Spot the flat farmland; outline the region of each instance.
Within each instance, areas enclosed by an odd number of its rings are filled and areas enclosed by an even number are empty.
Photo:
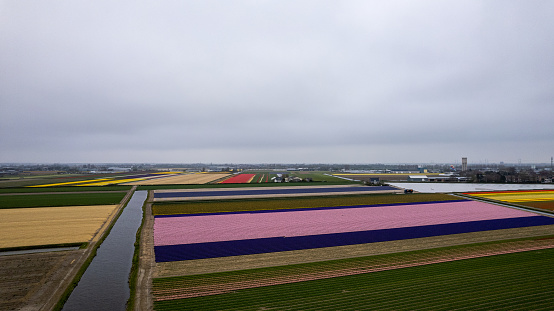
[[[502,229],[550,225],[554,225],[554,218],[542,216],[527,212],[486,203],[468,200],[369,206],[314,208],[287,210],[252,211],[210,214],[197,214],[156,216],[154,226],[154,237],[156,261],[162,262],[201,259],[309,249],[390,241]]]
[[[554,200],[552,201],[548,201],[534,202],[530,202],[518,203],[521,205],[528,206],[534,208],[542,209],[547,210],[554,211]]]
[[[328,182],[334,184],[347,184],[358,183],[359,185],[359,182],[354,182],[347,180],[339,178],[333,174],[326,172],[298,171],[294,171],[296,172],[289,172],[291,176],[296,176],[303,179],[307,178],[311,178],[315,182]]]
[[[52,294],[58,287],[62,285],[67,273],[76,263],[85,250],[74,250],[70,251],[47,252],[19,255],[6,255],[0,256],[0,310],[41,310],[41,306],[55,304],[58,297]],[[47,301],[52,300],[50,304]]]
[[[411,266],[370,273],[363,273],[302,281],[296,280],[314,272],[308,265],[306,274],[293,274],[288,283],[248,288],[221,287],[217,281],[228,277],[227,285],[247,284],[249,280],[261,282],[269,281],[276,274],[282,275],[281,280],[293,269],[303,270],[299,267],[291,267],[221,274],[154,280],[154,292],[160,295],[155,297],[154,310],[181,310],[185,309],[220,310],[266,310],[275,309],[298,310],[419,310],[423,309],[436,310],[469,309],[505,310],[509,309],[550,310],[552,305],[554,290],[554,269],[544,269],[554,264],[554,249],[549,248],[539,250],[502,254],[463,260],[458,260]],[[163,295],[165,287],[182,282],[186,284],[182,288],[211,291],[210,295],[205,295],[183,299],[172,299]],[[335,273],[351,265],[351,262],[342,262],[326,272]],[[382,262],[386,266],[399,259],[390,256]],[[414,254],[410,254],[408,261],[414,260]],[[355,264],[354,271],[360,266]],[[173,293],[176,297],[180,293]]]
[[[126,194],[126,192],[119,192],[111,191],[99,193],[94,192],[64,193],[60,193],[46,194],[42,193],[32,194],[4,194],[0,196],[0,209],[11,208],[45,207],[64,206],[91,205],[108,205],[119,204]]]
[[[500,191],[480,193],[464,193],[475,197],[485,198],[493,200],[514,203],[527,202],[550,201],[554,201],[554,190],[526,190],[522,191]]]
[[[211,200],[236,199],[268,198],[285,197],[308,196],[324,196],[339,195],[366,194],[371,193],[375,194],[380,193],[399,193],[402,191],[397,188],[386,186],[377,186],[373,187],[348,185],[333,185],[331,186],[297,186],[267,187],[231,188],[227,188],[195,190],[156,190],[154,193],[154,201],[158,202],[163,201]]]
[[[504,191],[480,192],[464,193],[468,196],[503,202],[512,203],[522,206],[526,206],[550,211],[554,210],[554,190],[521,190],[519,191]]]
[[[216,173],[195,173],[193,174],[180,174],[176,176],[171,176],[159,178],[140,181],[132,182],[127,185],[159,185],[182,184],[205,184],[228,176],[231,174],[223,173],[222,174]]]
[[[93,255],[103,236],[132,193],[131,187],[107,187],[105,191],[81,191],[90,189],[64,186],[48,188],[9,188],[14,193],[4,192],[0,197],[0,201],[3,207],[0,211],[0,266],[0,294],[0,310],[51,310],[61,298],[88,258]],[[131,189],[128,191],[117,191],[123,189]],[[48,206],[48,205],[60,204],[60,206]]]
[[[210,201],[196,202],[192,201],[186,202],[158,202],[154,204],[152,208],[154,215],[190,214],[248,211],[286,209],[328,207],[337,206],[352,206],[420,202],[458,200],[459,198],[450,195],[440,194],[430,194],[418,193],[409,195],[399,194],[381,194],[359,195],[350,195],[302,198],[304,197],[298,197],[248,200]]]
[[[416,175],[435,176],[439,176],[439,174],[427,173],[399,174],[392,173],[390,174],[368,174],[358,173],[360,174],[354,173],[346,173],[342,174],[334,174],[332,175],[337,176],[356,180],[363,181],[370,181],[371,178],[378,178],[382,181],[406,181],[409,176]]]
[[[5,209],[0,209],[0,248],[28,247],[33,246],[85,242],[88,242],[97,232],[104,223],[114,212],[118,205],[96,205],[94,206],[75,206]]]
[[[228,199],[224,196],[211,200],[187,201],[152,201],[152,218],[153,294],[155,310],[175,310],[186,309],[225,310],[294,309],[303,310],[413,309],[409,299],[416,301],[419,308],[446,309],[484,305],[488,310],[498,297],[500,306],[506,306],[514,296],[523,297],[520,286],[508,287],[506,296],[496,289],[492,295],[481,294],[479,300],[466,296],[475,291],[484,292],[481,286],[496,288],[494,284],[520,282],[524,287],[530,298],[521,302],[521,306],[547,306],[551,295],[540,292],[547,286],[542,275],[537,284],[531,281],[540,273],[522,264],[518,273],[503,275],[492,281],[490,276],[517,263],[521,259],[549,265],[553,259],[542,255],[554,248],[554,218],[484,202],[479,202],[445,194],[345,194],[341,192],[327,197],[277,197]],[[459,286],[466,281],[465,267],[453,263],[466,262],[469,267],[480,265],[481,259],[486,271],[498,264],[502,268],[488,273],[472,272],[468,287]],[[463,289],[464,295],[458,295],[450,305],[444,298]],[[504,265],[499,257],[524,254]],[[450,279],[438,276],[435,287],[432,280],[442,273],[450,274]],[[427,271],[432,276],[419,275],[417,271]],[[527,272],[531,277],[525,280],[520,277]],[[413,275],[421,276],[416,282]],[[223,189],[210,189],[206,193]]]
[[[321,262],[352,258],[369,257],[386,254],[401,254],[407,252],[421,251],[439,249],[446,247],[470,246],[476,243],[486,243],[492,241],[499,242],[515,240],[523,238],[547,236],[554,234],[554,225],[548,226],[539,226],[523,228],[517,228],[487,231],[402,240],[332,247],[249,255],[191,260],[156,263],[156,270],[153,277],[161,278],[190,275],[197,275],[217,273],[227,271],[237,271],[268,267],[284,266],[316,262]]]
[[[63,186],[38,188],[34,187],[22,187],[0,188],[0,195],[6,194],[7,195],[11,194],[26,193],[30,194],[33,193],[43,193],[48,194],[74,192],[88,192],[92,193],[109,192],[126,192],[131,189],[131,186],[114,185],[110,186],[104,186],[100,187],[94,186],[84,186],[77,188],[73,186]]]
[[[270,173],[256,173],[254,178],[252,179],[250,183],[263,183],[270,182]]]
[[[552,294],[554,270],[547,268],[554,263],[554,218],[507,206],[513,202],[501,201],[502,205],[440,193],[435,194],[417,193],[412,194],[367,192],[355,194],[342,190],[324,197],[312,194],[300,198],[290,194],[280,198],[272,192],[290,188],[309,193],[311,185],[276,187],[255,187],[251,187],[156,190],[151,192],[146,232],[152,280],[151,296],[154,310],[262,310],[266,309],[307,310],[332,310],[389,309],[400,310],[429,309],[549,309],[554,301]],[[517,205],[550,203],[549,194],[525,193]],[[252,182],[258,182],[264,173],[256,172]],[[352,190],[360,186],[341,185]],[[180,200],[191,195],[195,200]],[[255,197],[268,189],[263,197]]]
[[[249,183],[253,180],[256,175],[257,174],[243,174],[245,173],[241,174],[235,175],[231,177],[220,182],[220,183],[224,184],[231,183]]]

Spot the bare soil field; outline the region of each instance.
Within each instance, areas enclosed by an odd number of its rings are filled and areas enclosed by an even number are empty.
[[[154,278],[240,270],[276,266],[349,258],[368,256],[426,249],[467,244],[514,239],[537,236],[554,235],[554,225],[534,227],[506,229],[431,237],[364,244],[304,250],[226,257],[181,261],[157,263],[154,273]]]
[[[554,211],[554,201],[544,201],[542,202],[529,202],[517,203],[520,205],[528,206],[532,207],[537,208]]]
[[[62,282],[69,267],[75,264],[76,260],[84,250],[50,252],[19,255],[12,255],[0,256],[0,310],[41,310],[46,302],[52,298],[49,290],[53,290]]]
[[[118,205],[96,205],[92,206],[74,206],[52,207],[5,209],[0,210],[0,248],[5,248],[81,242],[88,242],[98,231],[106,221],[115,211]]]
[[[188,174],[176,176],[171,176],[151,179],[129,183],[125,185],[159,185],[182,184],[205,184],[210,182],[231,175],[225,173],[221,174],[217,173],[196,173],[194,174]]]

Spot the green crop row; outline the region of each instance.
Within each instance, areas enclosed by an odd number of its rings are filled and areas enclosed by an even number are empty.
[[[249,310],[274,309],[301,310],[358,310],[362,309],[385,310],[417,310],[430,309],[434,310],[471,309],[530,309],[539,310],[551,307],[554,295],[554,269],[549,268],[554,264],[554,249],[543,250],[485,257],[444,263],[349,276],[241,290],[232,293],[185,299],[155,302],[155,310]]]
[[[38,207],[67,206],[106,205],[119,204],[126,194],[126,192],[116,192],[112,193],[75,193],[53,194],[12,195],[6,195],[0,196],[0,208],[15,208]]]
[[[298,197],[288,198],[254,199],[206,201],[200,202],[184,202],[180,203],[170,202],[161,202],[153,204],[152,210],[154,215],[170,215],[175,214],[229,212],[240,211],[272,210],[279,209],[309,208],[322,207],[345,206],[366,205],[383,204],[406,203],[425,202],[436,201],[457,200],[460,198],[445,194],[432,194],[419,193],[410,195],[398,194],[380,194],[358,195],[327,196],[323,197]]]
[[[126,191],[130,190],[132,186],[118,185],[111,185],[107,186],[63,186],[41,187],[26,187],[4,188],[0,188],[0,193],[4,193],[8,194],[13,193],[34,193],[57,192],[75,192],[98,191]]]

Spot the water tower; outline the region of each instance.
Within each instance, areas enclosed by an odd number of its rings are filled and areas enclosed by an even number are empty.
[[[467,171],[467,157],[462,157],[462,171]]]

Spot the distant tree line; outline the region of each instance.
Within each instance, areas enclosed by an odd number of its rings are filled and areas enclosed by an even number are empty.
[[[469,178],[470,182],[485,183],[537,183],[552,182],[553,172],[549,170],[536,171],[532,169],[527,169],[517,170],[514,166],[494,171],[490,170],[470,170],[462,173],[461,175]]]

